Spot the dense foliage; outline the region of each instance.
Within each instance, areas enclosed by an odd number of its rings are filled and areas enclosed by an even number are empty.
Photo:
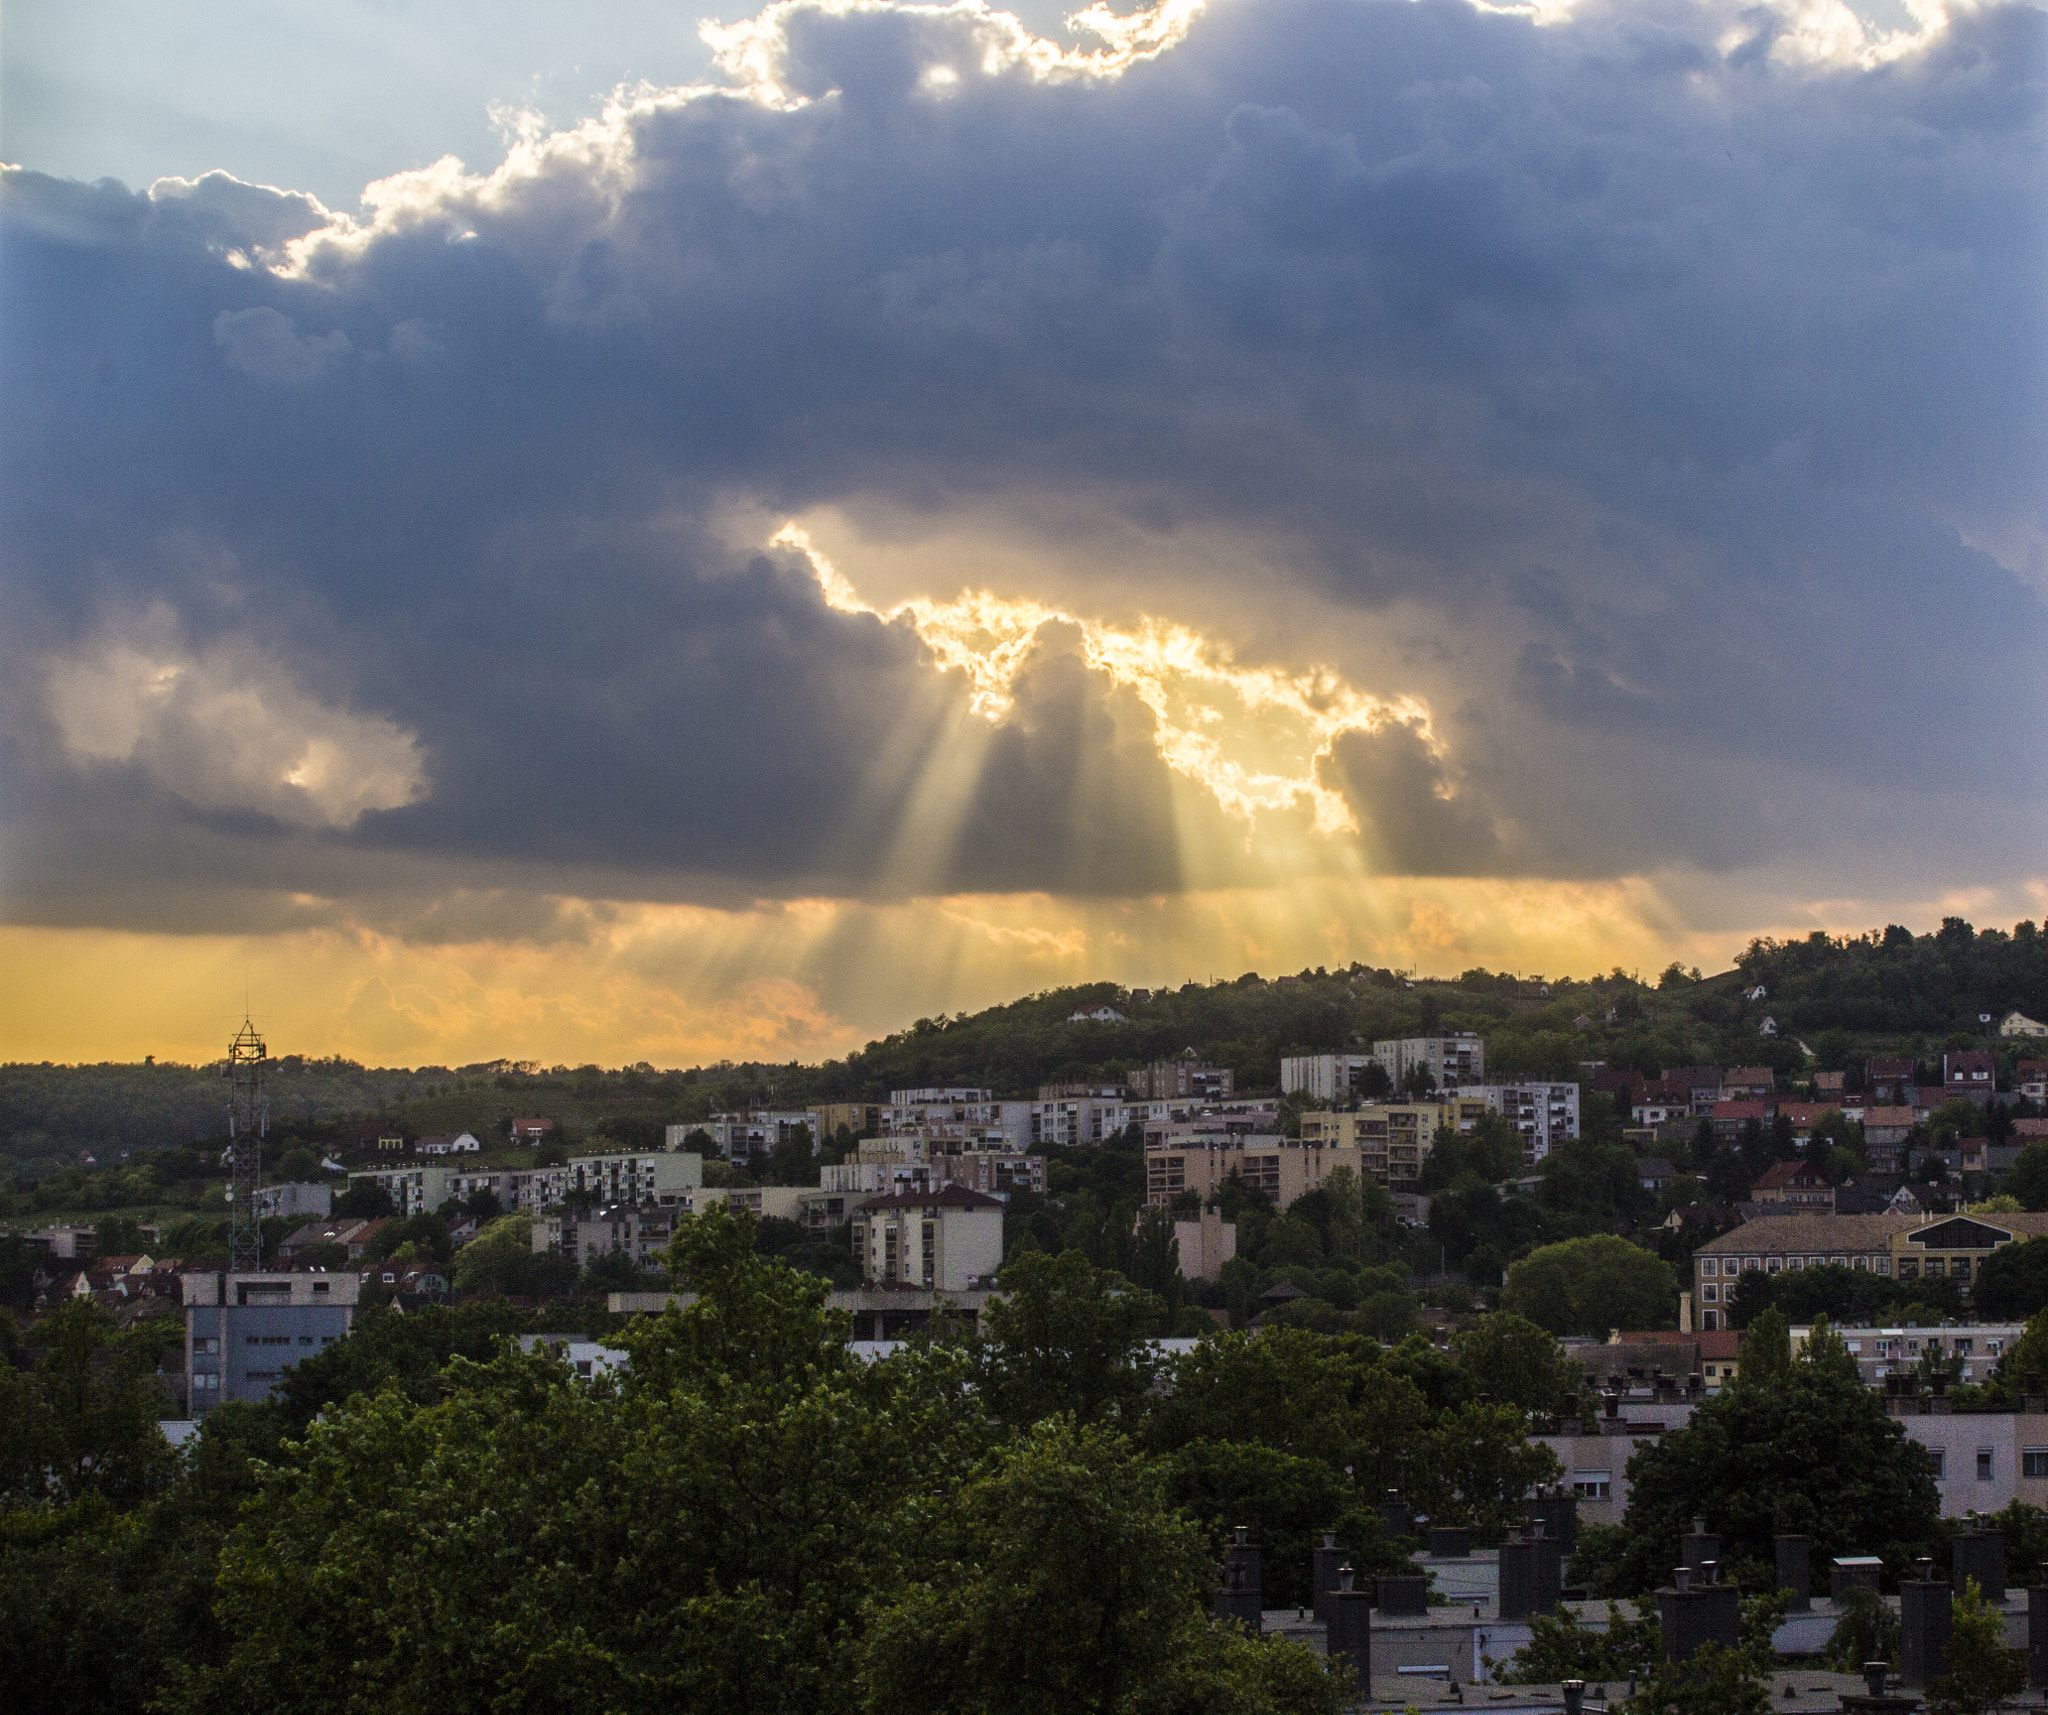
[[[582,1379],[543,1347],[524,1354],[507,1339],[540,1319],[497,1300],[361,1316],[350,1334],[292,1368],[269,1404],[224,1407],[175,1455],[157,1433],[153,1370],[166,1330],[121,1334],[90,1304],[45,1319],[29,1369],[0,1369],[0,1573],[23,1597],[0,1646],[15,1706],[31,1713],[105,1708],[419,1711],[475,1708],[1006,1711],[1335,1715],[1345,1683],[1299,1645],[1249,1638],[1207,1617],[1222,1543],[1241,1525],[1265,1546],[1269,1603],[1306,1602],[1309,1548],[1330,1528],[1362,1572],[1399,1569],[1413,1544],[1385,1539],[1375,1502],[1397,1485],[1421,1513],[1497,1540],[1560,1469],[1509,1395],[1554,1392],[1562,1355],[1530,1326],[1502,1317],[1475,1329],[1464,1354],[1292,1327],[1212,1335],[1176,1359],[1151,1344],[1169,1313],[1160,1298],[1072,1252],[1019,1254],[981,1331],[942,1328],[877,1362],[855,1356],[823,1281],[762,1253],[758,1224],[718,1208],[684,1222],[668,1270],[697,1295],[690,1307],[595,1328],[630,1354],[626,1371]]]
[[[1777,1533],[1806,1534],[1817,1566],[1845,1553],[1880,1553],[1895,1573],[1938,1545],[1940,1509],[1932,1455],[1886,1413],[1883,1400],[1860,1380],[1854,1359],[1825,1323],[1816,1326],[1796,1360],[1790,1356],[1786,1325],[1775,1311],[1761,1313],[1744,1339],[1737,1379],[1698,1407],[1687,1425],[1640,1447],[1629,1461],[1630,1505],[1600,1582],[1614,1595],[1655,1589],[1679,1558],[1680,1539],[1699,1516],[1720,1539],[1723,1564],[1738,1582],[1768,1584]]]

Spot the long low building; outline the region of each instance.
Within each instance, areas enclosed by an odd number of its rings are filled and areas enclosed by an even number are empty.
[[[1931,1216],[1897,1211],[1860,1215],[1800,1214],[1754,1219],[1701,1245],[1694,1254],[1694,1298],[1700,1328],[1711,1330],[1727,1326],[1728,1308],[1745,1272],[1775,1273],[1829,1265],[1870,1272],[1898,1280],[1945,1279],[1958,1283],[1966,1297],[1986,1258],[2005,1245],[2048,1234],[2048,1213]]]
[[[413,1164],[351,1172],[349,1186],[370,1182],[385,1191],[400,1216],[434,1212],[450,1202],[465,1202],[481,1191],[490,1191],[504,1211],[538,1211],[559,1205],[572,1197],[607,1203],[626,1201],[676,1205],[703,1185],[703,1157],[695,1152],[646,1151],[580,1155],[561,1166],[489,1170],[473,1166]]]

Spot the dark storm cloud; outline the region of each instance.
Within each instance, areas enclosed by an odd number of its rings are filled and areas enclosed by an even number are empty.
[[[1339,736],[1323,769],[1324,782],[1340,792],[1361,827],[1364,847],[1378,870],[1398,875],[1475,875],[1495,873],[1501,862],[1501,840],[1485,810],[1455,788],[1416,724],[1395,721],[1370,731],[1352,731]]]
[[[1430,694],[1448,765],[1401,725],[1346,739],[1328,765],[1378,862],[1403,871],[1588,873],[1606,865],[1760,860],[1791,839],[1720,783],[1766,762],[1828,792],[2041,795],[2043,747],[1974,745],[1958,735],[2035,732],[2048,673],[2042,566],[2042,14],[2021,5],[1961,10],[1933,44],[1870,70],[1798,63],[1764,13],[1668,4],[1591,8],[1551,28],[1439,0],[1274,0],[1217,7],[1180,45],[1110,81],[984,71],[992,26],[968,12],[782,10],[756,61],[806,106],[716,96],[644,105],[485,184],[446,178],[387,193],[380,223],[273,272],[325,216],[309,199],[215,178],[140,194],[11,174],[6,199],[5,634],[0,729],[11,910],[156,918],[150,888],[385,887],[388,863],[454,858],[654,895],[883,888],[894,832],[966,704],[906,627],[829,609],[800,563],[732,551],[709,524],[723,495],[788,509],[871,496],[924,511],[1045,495],[1164,531],[1222,527],[1291,544],[1292,573],[1323,602],[1433,612],[1459,651]],[[1156,892],[1184,873],[1169,791],[1143,708],[1046,636],[933,885]],[[379,720],[417,744],[418,767],[357,761],[352,791],[261,804],[148,764],[170,741],[63,728],[41,691],[56,660],[88,688],[168,662],[264,661],[279,679],[264,718]],[[1602,759],[1605,819],[1557,809],[1590,756]],[[1687,767],[1714,789],[1669,791]]]

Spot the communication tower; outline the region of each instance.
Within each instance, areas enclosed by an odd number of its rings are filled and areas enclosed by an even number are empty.
[[[263,1091],[264,1043],[247,1017],[230,1046],[225,1070],[232,1089],[228,1111],[229,1143],[225,1158],[229,1171],[230,1232],[229,1265],[233,1273],[260,1271],[262,1243],[257,1206],[262,1141],[267,1132],[267,1104]]]

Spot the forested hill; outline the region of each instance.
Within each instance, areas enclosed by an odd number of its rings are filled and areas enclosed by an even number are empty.
[[[638,1142],[660,1126],[762,1098],[781,1104],[879,1098],[892,1088],[959,1083],[1027,1096],[1041,1083],[1102,1077],[1185,1049],[1236,1070],[1241,1089],[1276,1087],[1280,1057],[1441,1028],[1483,1032],[1492,1072],[1573,1078],[1588,1060],[1634,1066],[1773,1064],[1782,1072],[1841,1065],[1871,1052],[1926,1056],[1987,1037],[1981,1014],[1997,1020],[2013,1008],[2048,1019],[2048,939],[2030,922],[2004,932],[1950,919],[1930,936],[1895,927],[1857,938],[1752,943],[1733,969],[1705,979],[1674,966],[1648,982],[1621,971],[1588,980],[1549,980],[1472,970],[1452,980],[1417,980],[1365,965],[1264,978],[1256,974],[1137,997],[1106,983],[1046,992],[970,1015],[924,1019],[843,1059],[814,1066],[729,1065],[665,1072],[644,1065],[612,1070],[506,1064],[387,1071],[287,1054],[271,1064],[270,1097],[278,1129],[308,1137],[349,1116],[401,1123],[415,1132],[466,1128],[500,1136],[512,1114],[541,1114]],[[15,1172],[37,1176],[90,1150],[103,1162],[137,1147],[183,1143],[220,1134],[225,1092],[218,1065],[0,1066],[0,1154]],[[1120,1023],[1069,1022],[1070,1014],[1106,1005],[1125,1015]],[[1758,1034],[1766,1016],[1777,1020],[1775,1039]]]

